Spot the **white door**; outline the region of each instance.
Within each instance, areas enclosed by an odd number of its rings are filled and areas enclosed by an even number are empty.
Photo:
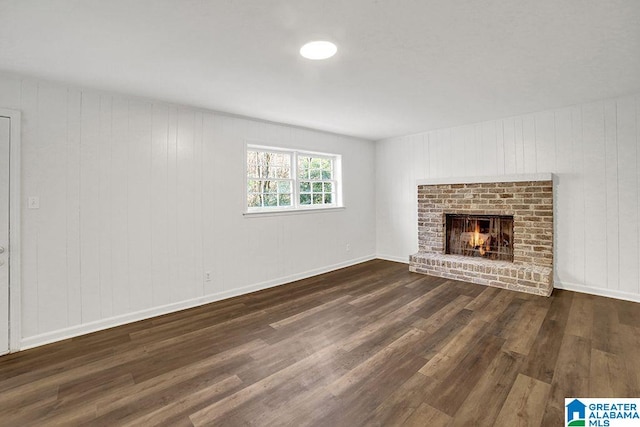
[[[10,134],[10,119],[5,117],[0,117],[0,354],[4,354],[9,352],[9,164],[10,158],[9,154]]]

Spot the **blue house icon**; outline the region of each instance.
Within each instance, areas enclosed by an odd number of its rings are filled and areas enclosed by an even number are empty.
[[[579,400],[575,398],[572,402],[567,405],[567,423],[571,422],[575,418],[585,420],[585,411],[586,405]],[[575,415],[577,412],[577,418]]]

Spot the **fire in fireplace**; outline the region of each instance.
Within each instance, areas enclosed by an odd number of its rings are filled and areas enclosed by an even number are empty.
[[[446,237],[445,254],[451,254],[478,257],[494,260],[513,261],[513,216],[493,215],[472,215],[446,214]]]

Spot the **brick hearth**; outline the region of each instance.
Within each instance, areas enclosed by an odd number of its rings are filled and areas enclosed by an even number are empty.
[[[415,272],[541,295],[549,296],[553,289],[553,183],[551,174],[537,174],[539,175],[502,178],[493,178],[494,182],[480,179],[476,182],[450,183],[456,180],[449,180],[442,183],[420,182],[418,186],[418,224],[419,252],[410,257],[410,270]],[[445,254],[445,214],[482,215],[514,215],[513,262],[491,260],[483,258]]]

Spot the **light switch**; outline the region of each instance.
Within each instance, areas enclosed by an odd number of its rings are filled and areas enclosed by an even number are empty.
[[[31,209],[39,209],[39,197],[29,197],[28,200],[28,208]]]

